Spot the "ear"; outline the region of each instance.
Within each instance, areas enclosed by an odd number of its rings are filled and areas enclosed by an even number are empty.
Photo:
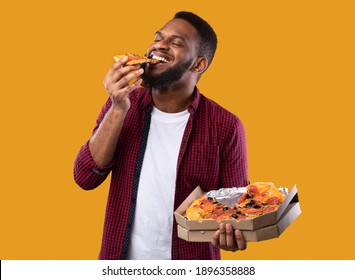
[[[207,68],[208,66],[208,59],[206,57],[198,56],[196,60],[192,67],[192,71],[195,72],[202,74]]]

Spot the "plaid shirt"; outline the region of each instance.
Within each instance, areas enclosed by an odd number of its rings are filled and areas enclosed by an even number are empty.
[[[247,158],[244,128],[240,120],[235,116],[204,96],[195,87],[194,100],[188,109],[190,114],[183,137],[178,158],[174,208],[175,210],[196,186],[200,185],[204,191],[228,187],[245,186],[249,183],[247,172]],[[112,170],[112,176],[107,205],[101,251],[98,259],[124,259],[132,225],[132,214],[135,208],[136,191],[134,191],[134,185],[140,170],[137,175],[137,161],[139,149],[145,149],[142,138],[142,131],[152,109],[152,100],[150,92],[144,88],[139,88],[130,93],[131,106],[124,121],[113,161],[107,166],[100,168],[96,166],[91,154],[87,143],[81,148],[75,161],[74,172],[74,178],[78,185],[86,190],[94,189],[102,183]],[[173,225],[171,254],[173,259],[220,259],[220,251],[209,243],[187,242],[177,237],[177,226],[175,220]],[[110,99],[107,100],[97,120],[93,133],[96,131],[111,105]],[[155,217],[146,217],[153,221]]]

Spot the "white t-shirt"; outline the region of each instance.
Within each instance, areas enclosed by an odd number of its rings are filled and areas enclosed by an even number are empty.
[[[176,179],[177,161],[183,135],[189,116],[188,110],[172,114],[163,112],[154,107],[151,114],[151,121],[147,144],[141,171],[134,219],[128,253],[128,259],[171,259],[172,228],[173,222],[173,211]]]

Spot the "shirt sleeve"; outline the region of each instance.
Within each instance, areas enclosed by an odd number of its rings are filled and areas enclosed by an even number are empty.
[[[246,137],[244,127],[241,121],[236,117],[235,117],[233,122],[229,129],[224,145],[223,144],[221,148],[220,159],[221,164],[220,171],[220,188],[243,187],[249,184],[248,173],[247,151],[246,142]]]
[[[101,184],[107,177],[115,163],[114,159],[106,166],[102,167],[98,167],[95,162],[90,151],[89,145],[89,141],[81,147],[78,153],[74,163],[74,179],[78,185],[82,188],[86,190],[90,190],[95,188]],[[104,117],[111,106],[110,98],[105,104],[102,109],[98,118],[94,129],[92,135],[94,134],[101,123]]]

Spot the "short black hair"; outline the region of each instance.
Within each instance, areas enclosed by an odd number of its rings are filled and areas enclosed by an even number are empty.
[[[185,20],[191,24],[197,31],[199,36],[199,46],[197,50],[199,56],[203,56],[207,57],[209,64],[210,65],[214,56],[217,46],[217,36],[215,32],[211,26],[203,19],[197,15],[191,12],[184,11],[180,11],[175,14],[174,19],[181,19]]]

